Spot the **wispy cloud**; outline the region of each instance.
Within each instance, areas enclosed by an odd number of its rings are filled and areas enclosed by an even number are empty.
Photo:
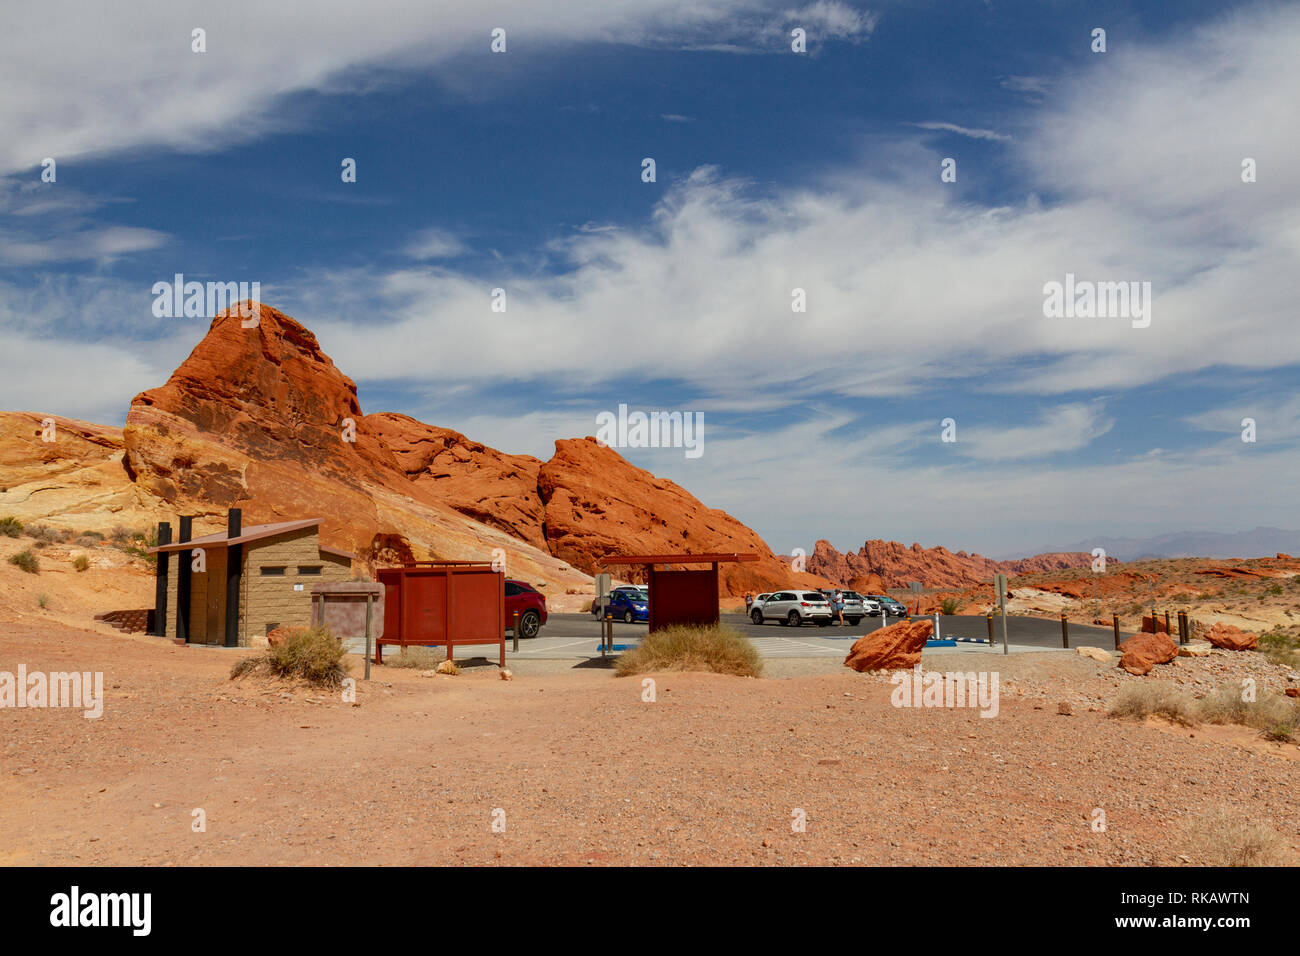
[[[928,130],[949,132],[975,139],[1002,141],[1008,141],[1013,138],[1008,135],[985,129],[963,127],[952,123],[944,122],[929,121],[925,122],[914,122],[906,124]]]

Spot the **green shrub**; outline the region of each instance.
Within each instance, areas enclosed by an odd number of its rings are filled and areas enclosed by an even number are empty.
[[[19,520],[11,516],[0,518],[0,534],[9,537],[17,537],[23,532],[23,525]]]
[[[83,554],[84,555],[77,555],[73,562],[73,565],[76,571],[83,572],[89,568],[89,560],[87,556]]]
[[[340,639],[323,625],[311,628],[289,630],[278,645],[268,647],[262,654],[239,661],[232,668],[231,679],[262,672],[283,679],[299,679],[317,686],[337,687],[347,675],[348,668],[344,658],[346,651]]]
[[[8,561],[26,572],[34,574],[39,573],[39,562],[37,556],[29,548],[10,556]]]
[[[42,609],[48,608],[50,601],[49,594],[41,593],[38,597],[38,606]]]
[[[960,603],[958,599],[954,597],[946,597],[939,603],[940,610],[943,615],[955,615],[960,607]]]
[[[639,646],[621,654],[615,664],[618,677],[660,671],[702,671],[753,677],[761,676],[762,664],[755,646],[740,633],[724,625],[698,626],[678,625],[650,632]]]

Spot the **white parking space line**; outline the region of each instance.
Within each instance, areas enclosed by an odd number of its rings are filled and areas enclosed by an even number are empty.
[[[599,644],[599,638],[582,639],[571,641],[559,644],[555,644],[543,647],[538,647],[519,651],[517,654],[522,655],[530,653],[551,652],[561,648],[581,644],[585,644],[590,643]]]

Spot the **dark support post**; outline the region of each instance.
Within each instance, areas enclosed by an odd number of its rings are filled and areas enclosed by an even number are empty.
[[[176,635],[177,640],[189,643],[191,583],[191,557],[189,549],[182,549],[176,552],[178,563],[177,590],[178,595],[177,610]],[[192,516],[181,516],[179,520],[178,543],[188,543],[192,537]]]
[[[366,599],[366,629],[365,636],[366,640],[365,655],[365,678],[368,682],[370,679],[372,644],[372,618],[374,599],[374,595],[367,592]],[[322,622],[323,620],[323,608],[322,610]]]
[[[1172,631],[1170,627],[1170,617],[1169,612],[1167,609],[1164,613],[1164,620],[1166,627],[1166,633],[1172,636]]]
[[[224,646],[235,647],[239,645],[239,616],[240,602],[239,597],[242,572],[242,545],[232,544],[227,546],[226,564],[225,625]],[[231,508],[228,513],[228,540],[233,540],[242,534],[242,510],[237,508]]]
[[[1061,624],[1063,648],[1069,649],[1068,632],[1068,627],[1066,614],[1063,610],[1060,616]]]
[[[513,638],[513,652],[519,652],[519,612],[515,611],[513,614],[513,626],[512,630]]]
[[[1115,648],[1118,649],[1120,645],[1120,626],[1118,614],[1113,614],[1114,643]]]
[[[155,624],[154,636],[166,637],[166,620],[169,564],[170,556],[168,552],[158,551],[156,555]],[[157,529],[157,545],[160,547],[171,543],[171,526],[169,522],[159,522]]]
[[[1179,640],[1180,644],[1188,644],[1190,636],[1190,629],[1188,616],[1186,611],[1178,611]]]

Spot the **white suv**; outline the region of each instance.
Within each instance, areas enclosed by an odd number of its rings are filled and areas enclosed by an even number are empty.
[[[820,626],[827,626],[832,622],[830,606],[824,595],[817,591],[782,591],[773,593],[760,607],[756,604],[751,613],[751,620],[757,625],[769,620],[777,620],[784,626],[799,626],[808,621],[814,621]]]

